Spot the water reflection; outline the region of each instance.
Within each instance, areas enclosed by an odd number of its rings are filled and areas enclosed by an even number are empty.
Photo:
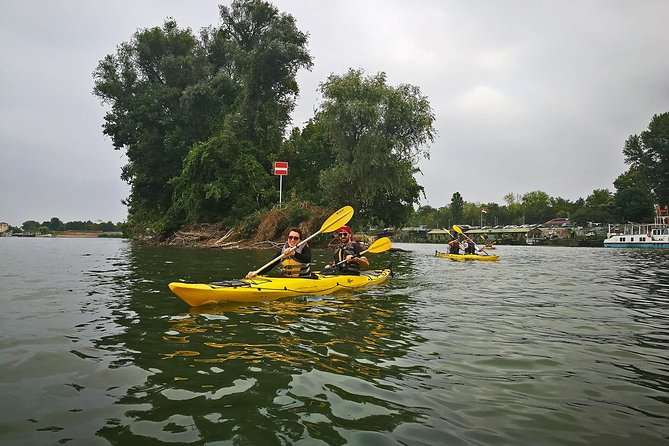
[[[381,264],[393,263],[398,274],[389,284],[359,293],[190,309],[166,288],[173,279],[205,281],[239,277],[267,260],[267,252],[230,252],[137,246],[123,241],[31,240],[0,241],[0,258],[11,258],[0,270],[5,299],[0,319],[0,390],[5,397],[0,400],[0,434],[6,444],[316,444],[629,444],[629,438],[644,445],[666,444],[669,437],[669,395],[667,253],[548,247],[498,247],[501,262],[463,263],[434,258],[434,246],[412,245],[405,251],[374,257]]]
[[[155,286],[166,287],[168,275],[182,277],[216,276],[223,266],[232,277],[241,275],[249,268],[236,257],[236,263],[226,263],[225,253],[216,252],[216,261],[206,251],[194,263],[192,255],[182,262],[183,251],[135,246],[130,253],[130,273],[126,283],[130,298],[126,310],[117,313],[117,322],[126,329],[121,333],[100,339],[99,346],[110,349],[123,346],[130,357],[118,358],[117,366],[130,362],[152,373],[145,381],[131,388],[116,403],[131,407],[126,413],[127,420],[116,420],[100,430],[100,435],[115,443],[147,435],[163,441],[193,442],[198,441],[229,440],[243,444],[284,444],[311,437],[333,444],[347,443],[339,430],[391,431],[400,424],[415,420],[419,412],[398,402],[393,396],[407,376],[425,374],[423,367],[413,364],[402,364],[400,359],[422,339],[415,335],[415,321],[404,310],[410,298],[400,294],[390,295],[392,287],[381,287],[364,292],[333,297],[308,297],[258,304],[225,304],[210,308],[184,309],[183,304]],[[262,257],[246,259],[250,263],[263,261],[266,253]]]

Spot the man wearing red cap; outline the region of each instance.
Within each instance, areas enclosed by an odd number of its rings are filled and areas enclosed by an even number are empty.
[[[343,226],[338,229],[339,243],[334,255],[335,265],[336,263],[338,269],[344,272],[355,274],[359,273],[360,269],[366,269],[369,265],[368,259],[364,256],[359,256],[363,249],[354,239],[351,230],[349,226]],[[343,264],[337,265],[339,262],[344,262]]]

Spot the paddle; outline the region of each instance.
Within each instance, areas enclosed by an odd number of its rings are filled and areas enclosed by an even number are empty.
[[[485,255],[491,255],[482,248],[478,248],[480,247],[475,243],[475,241],[465,234],[463,232],[459,226],[454,224],[453,227],[454,230],[465,237],[470,241],[473,242],[477,250],[485,253]]]
[[[379,253],[387,251],[391,248],[391,240],[387,237],[382,237],[377,240],[370,245],[367,249],[356,255],[353,257],[360,257],[368,252],[373,253]],[[339,266],[344,264],[347,260],[343,260],[335,264],[335,266]]]
[[[320,230],[303,240],[294,247],[296,249],[303,245],[313,238],[322,233],[328,233],[336,230],[347,223],[352,218],[354,211],[351,206],[344,206],[328,218],[321,226]],[[282,255],[280,255],[258,269],[252,272],[253,276],[257,275],[259,271],[273,264],[282,258]]]

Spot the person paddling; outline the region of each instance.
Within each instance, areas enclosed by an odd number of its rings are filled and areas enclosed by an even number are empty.
[[[283,246],[274,257],[281,257],[280,263],[283,277],[311,277],[311,261],[312,259],[310,247],[306,243],[298,247],[297,246],[302,240],[302,233],[300,229],[295,227],[291,227],[288,232],[287,240]],[[257,271],[252,271],[247,274],[245,278],[252,279],[258,275],[267,273],[272,270],[277,263],[275,262]]]
[[[449,249],[449,254],[459,254],[461,249],[460,242],[456,239],[454,239],[448,243]]]
[[[334,253],[334,260],[336,268],[341,271],[351,274],[359,273],[360,269],[365,269],[369,267],[369,261],[362,253],[363,249],[357,241],[355,241],[350,227],[345,225],[338,229],[339,244]]]

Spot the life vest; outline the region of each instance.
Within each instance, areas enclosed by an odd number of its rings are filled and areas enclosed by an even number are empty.
[[[296,260],[293,255],[282,259],[281,262],[282,274],[286,277],[307,277],[311,275],[310,263],[302,263]],[[283,255],[288,248],[287,243],[282,248],[281,252]],[[304,245],[295,250],[297,253],[301,253]]]
[[[351,243],[346,245],[339,247],[335,253],[335,263],[338,263],[344,261],[348,255],[356,256],[357,252],[354,248],[354,244]],[[339,269],[344,270],[349,270],[359,271],[360,267],[357,262],[352,262],[350,263],[345,263],[338,266]]]
[[[449,253],[452,254],[459,254],[460,248],[460,246],[457,240],[452,240],[452,241],[448,243],[449,247]]]

